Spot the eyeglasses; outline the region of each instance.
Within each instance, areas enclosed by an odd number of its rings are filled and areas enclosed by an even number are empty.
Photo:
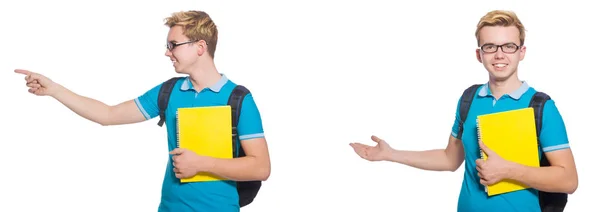
[[[191,41],[179,42],[181,43],[176,43],[173,41],[167,42],[166,47],[169,51],[171,51],[176,47],[181,45],[190,43],[197,42],[197,40],[189,40]]]
[[[505,44],[500,45],[490,44],[485,44],[480,47],[481,50],[486,53],[493,53],[497,52],[499,46],[502,50],[502,52],[507,53],[514,53],[521,47],[516,44],[512,43],[507,43]]]

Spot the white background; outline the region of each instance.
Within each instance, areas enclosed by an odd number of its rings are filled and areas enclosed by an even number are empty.
[[[463,174],[463,166],[455,172],[429,172],[387,162],[368,163],[355,155],[348,143],[355,142],[371,143],[369,136],[376,135],[385,139],[396,149],[419,150],[445,147],[452,126],[457,100],[464,89],[474,83],[486,83],[487,74],[475,56],[476,43],[474,32],[479,18],[492,9],[514,10],[526,26],[527,55],[520,65],[520,78],[552,96],[564,118],[579,172],[579,190],[571,196],[567,211],[583,211],[592,205],[600,176],[591,172],[597,168],[598,88],[592,74],[598,74],[598,37],[596,7],[579,3],[565,3],[510,1],[471,1],[462,5],[455,1],[422,1],[409,4],[372,1],[356,3],[315,1],[297,1],[293,3],[254,1],[104,1],[44,1],[20,0],[0,3],[2,26],[0,60],[2,100],[0,163],[0,211],[156,211],[167,159],[166,129],[156,126],[157,119],[133,125],[103,127],[78,116],[50,97],[37,97],[28,93],[22,76],[12,72],[16,67],[42,73],[79,94],[97,99],[111,105],[134,98],[175,74],[163,48],[168,30],[162,20],[173,12],[183,10],[204,10],[212,16],[219,29],[219,38],[215,61],[218,69],[235,82],[250,87],[261,112],[272,159],[272,173],[254,203],[241,210],[250,211],[455,211]]]

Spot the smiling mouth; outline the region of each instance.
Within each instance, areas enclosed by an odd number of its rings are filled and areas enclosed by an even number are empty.
[[[498,64],[493,64],[493,66],[498,68],[502,68],[506,66],[507,66],[507,64],[501,63],[496,63]]]

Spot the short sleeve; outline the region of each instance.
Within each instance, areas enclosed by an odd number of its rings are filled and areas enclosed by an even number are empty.
[[[456,138],[458,138],[458,136],[459,126],[461,122],[460,117],[459,111],[461,99],[460,97],[457,103],[455,115],[454,123],[451,130],[451,135]]]
[[[565,125],[561,115],[558,110],[554,101],[549,99],[545,104],[543,109],[542,122],[542,127],[539,140],[542,147],[543,152],[549,152],[562,149],[569,148],[568,138]]]
[[[245,140],[264,137],[264,135],[261,116],[257,106],[251,94],[248,94],[244,97],[241,108],[241,112],[238,124],[238,131],[240,140]]]
[[[159,115],[158,102],[158,95],[162,84],[159,84],[146,92],[134,100],[138,108],[147,120],[151,119]]]

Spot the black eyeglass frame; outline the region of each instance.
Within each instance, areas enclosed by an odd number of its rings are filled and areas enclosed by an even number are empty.
[[[190,43],[193,43],[198,41],[200,40],[189,40],[191,41],[186,41],[178,43],[177,43],[174,41],[167,42],[166,47],[169,51],[171,51],[178,46]]]
[[[511,42],[512,43],[506,43],[501,45],[491,44],[485,44],[479,47],[481,51],[482,51],[485,53],[495,53],[497,52],[499,48],[505,53],[514,53],[518,51],[522,46],[520,46],[516,44]],[[514,51],[505,51],[505,48],[508,48],[509,45],[515,46]],[[493,47],[493,49],[491,50],[485,50],[484,51],[485,47]]]

